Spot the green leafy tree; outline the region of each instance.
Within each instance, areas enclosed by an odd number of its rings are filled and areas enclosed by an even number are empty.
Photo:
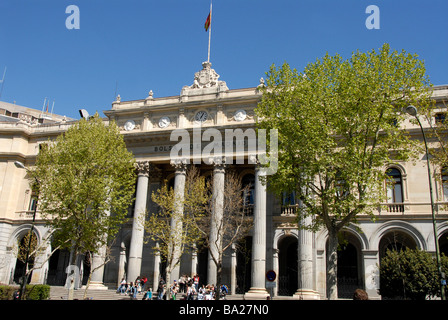
[[[400,299],[423,300],[440,295],[440,279],[436,259],[427,251],[407,249],[401,250],[387,250],[385,256],[381,261],[380,268],[380,294],[387,299]],[[446,270],[448,259],[443,255],[442,260],[443,270]]]
[[[39,210],[49,226],[54,230],[53,237],[53,244],[62,248],[67,248],[73,252],[70,264],[74,267],[78,255],[88,252],[95,255],[114,238],[121,225],[125,220],[128,209],[133,198],[135,179],[134,157],[127,149],[118,127],[114,122],[105,125],[102,119],[97,114],[88,120],[83,119],[76,123],[54,141],[49,141],[41,150],[37,158],[35,167],[30,174],[37,181],[34,185],[39,196]]]
[[[402,110],[409,105],[419,105],[427,102],[430,96],[429,84],[423,62],[415,55],[391,50],[386,43],[382,48],[365,53],[357,51],[346,61],[339,55],[327,55],[313,63],[308,64],[301,73],[291,69],[286,63],[280,68],[273,66],[269,70],[261,101],[256,110],[259,129],[277,129],[279,142],[278,171],[268,178],[268,187],[280,196],[284,192],[295,192],[302,206],[298,214],[312,217],[312,223],[303,227],[315,230],[323,226],[327,229],[329,241],[327,256],[327,295],[329,299],[337,299],[337,261],[338,233],[361,214],[369,214],[374,218],[374,211],[385,198],[383,183],[387,178],[386,166],[400,160],[408,160],[415,154],[417,145],[400,126],[406,115]]]

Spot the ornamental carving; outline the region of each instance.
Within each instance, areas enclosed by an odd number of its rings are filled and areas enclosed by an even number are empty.
[[[139,176],[144,176],[148,177],[150,172],[154,169],[154,165],[148,161],[138,161],[135,163],[135,167],[137,171]]]
[[[225,90],[227,90],[226,82],[222,81],[219,81],[219,76],[214,69],[211,68],[211,62],[207,61],[202,63],[203,69],[195,73],[193,85],[184,87],[190,89],[196,89],[216,87],[221,87]]]

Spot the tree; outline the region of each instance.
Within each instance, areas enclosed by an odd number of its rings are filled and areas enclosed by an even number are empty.
[[[33,184],[39,196],[39,209],[48,226],[54,230],[53,237],[53,245],[72,250],[72,257],[70,263],[72,270],[76,269],[76,260],[78,255],[88,252],[95,254],[113,238],[126,218],[127,211],[133,198],[135,180],[134,157],[126,148],[123,138],[120,134],[118,126],[112,121],[107,126],[97,114],[88,120],[82,119],[71,127],[63,134],[57,137],[56,141],[45,144],[38,154],[35,167],[30,174],[39,183]]]
[[[440,287],[439,283],[440,279],[437,264],[433,256],[429,253],[425,251],[406,248],[403,250],[387,250],[385,256],[381,261],[380,268],[380,292],[383,298],[398,299],[424,300],[431,297],[440,296]],[[447,258],[443,256],[442,260],[445,271],[448,263]]]
[[[216,283],[218,290],[215,298],[219,300],[219,287],[222,283],[222,268],[224,252],[236,244],[246,236],[253,225],[252,219],[246,216],[245,211],[246,200],[245,195],[249,194],[250,185],[243,186],[241,179],[235,171],[227,170],[224,183],[223,196],[223,209],[222,216],[213,215],[213,204],[207,205],[207,215],[200,219],[194,220],[198,223],[198,228],[202,234],[206,247],[208,247],[210,255],[216,267]],[[210,239],[211,231],[214,226],[216,232],[219,236],[214,239]],[[217,249],[212,251],[211,246]]]
[[[354,52],[348,61],[337,54],[333,56],[327,55],[307,65],[301,74],[285,63],[280,69],[272,66],[267,75],[266,87],[262,88],[262,98],[256,110],[259,128],[278,130],[279,149],[277,173],[269,177],[269,188],[280,196],[284,192],[295,192],[301,204],[298,215],[313,217],[310,225],[300,227],[316,230],[323,226],[327,229],[329,242],[327,257],[327,294],[330,299],[337,299],[337,261],[338,233],[361,214],[370,214],[373,219],[375,209],[385,198],[383,183],[387,178],[386,166],[401,160],[408,160],[415,154],[417,145],[400,126],[406,115],[402,110],[409,105],[425,104],[430,97],[430,83],[426,76],[423,62],[415,55],[391,50],[386,43],[378,51],[374,50],[367,53]]]
[[[151,195],[153,201],[158,205],[158,212],[151,212],[143,224],[147,235],[147,240],[152,240],[155,242],[154,251],[159,254],[166,263],[166,282],[169,287],[171,280],[171,272],[179,264],[182,253],[191,248],[201,239],[201,235],[194,220],[205,216],[206,206],[210,200],[209,184],[206,182],[204,177],[199,176],[199,172],[197,168],[193,166],[186,171],[184,194],[180,195],[176,193],[174,189],[168,187],[167,182]]]

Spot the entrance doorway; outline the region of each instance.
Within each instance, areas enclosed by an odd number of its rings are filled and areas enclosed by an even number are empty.
[[[279,259],[279,265],[278,296],[289,296],[293,295],[296,291],[298,287],[298,241],[296,237],[292,236],[286,236],[280,240],[278,245],[279,253],[278,255]]]

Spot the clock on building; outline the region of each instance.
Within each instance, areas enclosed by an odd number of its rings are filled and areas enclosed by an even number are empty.
[[[130,131],[134,129],[135,127],[135,122],[133,120],[130,120],[126,121],[126,122],[124,126],[124,128],[126,131]]]
[[[160,124],[158,124],[160,128],[165,128],[169,125],[171,121],[169,117],[165,116],[161,118],[160,117],[159,123]]]
[[[198,111],[195,116],[195,121],[200,122],[204,122],[206,121],[208,117],[208,113],[205,111]]]
[[[247,115],[245,110],[241,109],[239,110],[237,110],[234,115],[234,119],[237,121],[241,121],[245,120],[246,116]]]

